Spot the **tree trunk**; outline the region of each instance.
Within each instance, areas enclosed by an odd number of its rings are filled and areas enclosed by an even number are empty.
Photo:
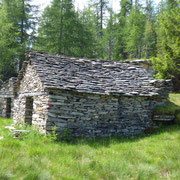
[[[24,27],[25,13],[25,4],[24,0],[22,0],[22,9],[21,24],[21,29],[20,27],[21,31],[21,35],[20,39],[22,40],[20,40],[22,48],[24,49],[25,48],[25,44],[24,40],[25,42],[24,33]],[[22,54],[20,54],[19,61],[19,70],[21,70],[22,66],[22,64],[25,58],[25,53],[23,49]]]
[[[109,61],[111,61],[112,49],[112,40],[110,38],[109,43],[109,53],[108,51],[109,55]]]
[[[102,37],[103,21],[103,0],[100,0],[100,37]]]
[[[100,16],[101,20],[101,25],[100,23],[101,30],[102,32],[103,26],[103,0],[100,1],[101,5],[100,3],[101,10],[100,8],[101,18]]]
[[[62,16],[63,12],[62,0],[60,2],[60,7],[61,5],[60,10],[60,27],[59,40],[59,49],[58,52],[60,56],[62,54],[61,50],[62,52],[62,45],[63,31],[63,14]]]

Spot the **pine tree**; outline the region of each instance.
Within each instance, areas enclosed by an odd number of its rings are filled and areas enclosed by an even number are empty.
[[[37,20],[36,15],[38,11],[36,6],[32,5],[31,4],[32,0],[17,0],[17,4],[18,8],[17,9],[18,13],[16,16],[16,22],[15,26],[17,26],[19,34],[19,69],[21,69],[23,61],[25,60],[25,51],[30,48],[31,45],[33,40],[34,40],[34,36],[36,29],[35,30]]]
[[[180,1],[167,0],[165,3],[165,6],[162,6],[166,8],[166,9],[160,12],[159,19],[158,43],[158,58],[154,58],[153,61],[154,67],[156,71],[156,77],[159,78],[166,78],[173,75],[180,79],[180,23],[179,25],[180,19]]]
[[[118,15],[118,23],[115,24],[115,43],[113,52],[113,59],[119,60],[123,60],[128,58],[128,53],[126,52],[127,34],[128,34],[127,23],[128,17],[132,7],[132,1],[130,0],[121,0],[120,2],[121,10],[119,14]]]
[[[142,52],[143,41],[143,37],[145,21],[145,17],[141,9],[140,8],[140,4],[139,6],[138,2],[137,0],[133,8],[131,9],[129,17],[128,16],[127,31],[128,32],[127,35],[126,51],[128,54],[129,58],[141,58]]]
[[[107,21],[107,15],[109,7],[109,2],[106,0],[92,0],[90,6],[91,9],[94,14],[94,21],[96,30],[95,39],[95,49],[96,58],[99,58],[104,59],[106,55],[106,47],[103,45],[106,44],[106,40],[104,36],[106,23]]]
[[[109,6],[109,2],[106,0],[93,0],[92,3],[92,7],[94,7],[94,12],[96,16],[96,24],[97,32],[97,36],[102,37],[103,35],[103,27],[105,19],[105,15],[107,11]]]
[[[146,18],[144,34],[143,43],[143,57],[148,58],[155,56],[156,56],[157,50],[156,52],[157,35],[155,29],[155,21],[156,19],[153,6],[152,0],[146,0],[146,9],[145,14]]]
[[[92,11],[88,8],[86,9],[85,9],[81,12],[79,12],[79,17],[78,17],[80,22],[78,26],[78,30],[77,31],[79,35],[78,38],[77,42],[79,47],[79,53],[78,51],[77,56],[83,57],[87,57],[92,58],[96,57],[95,52],[95,42],[96,44],[95,36],[96,32],[95,28],[95,24],[93,20],[93,15]]]
[[[85,13],[82,14],[75,11],[73,3],[71,0],[54,0],[51,5],[46,8],[43,13],[38,31],[38,35],[37,40],[33,48],[37,50],[41,50],[47,52],[55,54],[63,54],[69,56],[88,56],[86,57],[92,56],[92,51],[88,49],[92,46],[93,36],[91,32],[87,26],[87,17]]]
[[[67,0],[53,0],[50,6],[46,7],[40,20],[40,25],[38,31],[38,35],[37,40],[34,47],[36,49],[55,54],[68,54],[67,51],[70,51],[73,42],[70,44],[71,39],[72,35],[72,29],[73,27],[71,23],[75,24],[74,23],[73,21],[74,17],[74,14],[72,2]],[[70,18],[72,17],[73,19]]]
[[[9,9],[10,11],[10,3],[13,3],[9,1],[5,1],[7,2],[3,2],[3,6],[1,6],[0,13],[0,79],[2,80],[6,80],[15,75],[16,75],[15,63],[14,61],[16,50],[17,44],[15,40],[17,35],[16,30],[13,25],[14,24],[10,21],[11,17]]]
[[[35,20],[32,13],[32,10],[34,7],[30,5],[30,0],[17,0],[13,1],[9,0],[2,0],[0,12],[0,37],[1,35],[0,42],[1,50],[0,63],[1,71],[0,69],[1,78],[4,79],[8,78],[14,75],[17,69],[15,66],[18,65],[19,69],[21,68],[22,63],[25,58],[25,49],[27,49],[31,44],[32,37],[35,27]],[[7,66],[8,63],[11,66]]]
[[[111,61],[113,58],[113,50],[115,39],[114,32],[115,34],[115,25],[114,27],[116,17],[115,16],[115,15],[112,9],[108,10],[110,11],[110,15],[106,29],[105,33],[105,37],[107,41],[107,55],[106,55],[108,60]]]

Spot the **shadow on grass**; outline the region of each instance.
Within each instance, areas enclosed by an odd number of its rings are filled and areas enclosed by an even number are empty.
[[[166,105],[162,106],[158,106],[154,108],[153,112],[155,113],[153,114],[160,115],[174,115],[179,112],[180,112],[180,106],[179,106],[174,103],[169,101]]]
[[[161,136],[161,134],[166,133],[171,133],[169,134],[176,133],[180,132],[180,126],[178,125],[171,125],[169,126],[162,126],[156,129],[155,129],[150,133],[144,134],[140,134],[135,136],[125,137],[116,136],[106,137],[86,138],[72,138],[65,140],[61,140],[61,142],[56,142],[58,143],[62,143],[62,142],[69,145],[87,145],[93,148],[97,148],[96,149],[103,147],[110,147],[111,144],[124,143],[135,143],[140,141],[146,138],[154,138],[158,136]]]

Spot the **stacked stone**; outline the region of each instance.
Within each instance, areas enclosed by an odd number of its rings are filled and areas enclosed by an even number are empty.
[[[148,128],[154,126],[152,119],[152,109],[156,106],[165,103],[156,98],[152,99],[148,97],[127,97],[111,96],[97,95],[82,93],[75,93],[72,91],[51,91],[49,96],[48,109],[48,117],[46,126],[47,130],[51,130],[56,125],[58,133],[62,133],[64,130],[68,129],[71,135],[76,137],[79,136],[93,137],[98,136],[107,136],[116,135],[127,136],[137,134],[144,132]]]
[[[118,108],[118,97],[98,95],[89,94],[75,93],[71,91],[65,92],[67,91],[51,91],[49,98],[49,103],[47,125],[47,130],[51,130],[53,126],[57,126],[57,131],[61,132],[65,129],[69,129],[72,135],[75,136],[105,136],[110,135],[115,132],[115,123],[118,124],[117,120],[119,115]]]
[[[2,84],[0,90],[0,116],[5,117],[11,117],[12,115],[9,111],[7,114],[7,108],[13,109],[14,101],[14,92],[16,84],[17,78],[13,77],[11,78],[7,81],[3,83]],[[9,106],[11,107],[6,107]]]
[[[175,116],[173,115],[154,115],[153,118],[154,121],[162,121],[160,122],[168,121],[169,122],[174,120],[175,118]]]
[[[166,80],[161,81],[153,79],[152,72],[148,66],[149,72],[138,62],[111,62],[99,60],[92,60],[66,57],[62,56],[49,55],[44,53],[32,52],[28,56],[28,58],[19,74],[17,88],[16,87],[17,94],[14,109],[14,123],[23,123],[26,117],[26,102],[29,97],[33,97],[32,125],[37,125],[43,132],[50,131],[55,125],[59,134],[65,130],[68,129],[72,136],[87,136],[87,137],[119,135],[126,136],[141,133],[146,129],[153,126],[152,117],[152,109],[158,105],[163,105],[171,87],[171,82]]]
[[[21,78],[21,80],[18,79],[18,84],[19,84],[16,89],[17,93],[16,92],[16,97],[14,103],[14,112],[13,116],[14,124],[20,124],[25,122],[25,119],[30,115],[26,112],[29,111],[26,106],[27,98],[31,97],[32,99],[33,97],[32,122],[29,122],[29,124],[35,125],[44,132],[46,128],[47,110],[48,96],[48,92],[45,91],[42,83],[36,72],[36,71],[31,65],[25,64],[28,66],[24,67],[24,71],[26,72],[21,71],[18,78]]]
[[[50,89],[62,89],[70,90],[78,92],[83,92],[88,93],[112,95],[135,96],[147,96],[156,97],[160,96],[166,98],[168,94],[167,91],[172,87],[172,83],[168,80],[164,80],[164,85],[160,87],[156,87],[154,84],[154,79],[152,73],[148,73],[148,71],[142,66],[142,62],[112,62],[100,60],[92,60],[73,58],[66,57],[62,56],[48,55],[43,53],[31,52],[29,56],[29,60],[32,65],[36,70],[38,75],[43,83],[45,88]],[[161,83],[162,81],[156,80],[157,83]],[[162,91],[166,92],[160,94]]]

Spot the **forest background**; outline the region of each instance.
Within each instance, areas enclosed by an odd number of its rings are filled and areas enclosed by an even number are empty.
[[[52,0],[50,4],[43,11],[39,17],[39,10],[37,6],[32,4],[32,0],[0,0],[0,79],[4,81],[13,76],[17,76],[18,72],[21,68],[22,64],[25,59],[25,52],[31,50],[41,51],[53,54],[57,54],[76,57],[82,57],[99,59],[103,59],[111,61],[122,61],[132,59],[152,59],[153,65],[156,72],[156,78],[164,78],[175,77],[180,80],[180,0],[162,0],[157,6],[153,0],[119,0],[120,8],[118,12],[114,12],[108,0],[91,0],[83,10],[76,8],[73,0]]]

